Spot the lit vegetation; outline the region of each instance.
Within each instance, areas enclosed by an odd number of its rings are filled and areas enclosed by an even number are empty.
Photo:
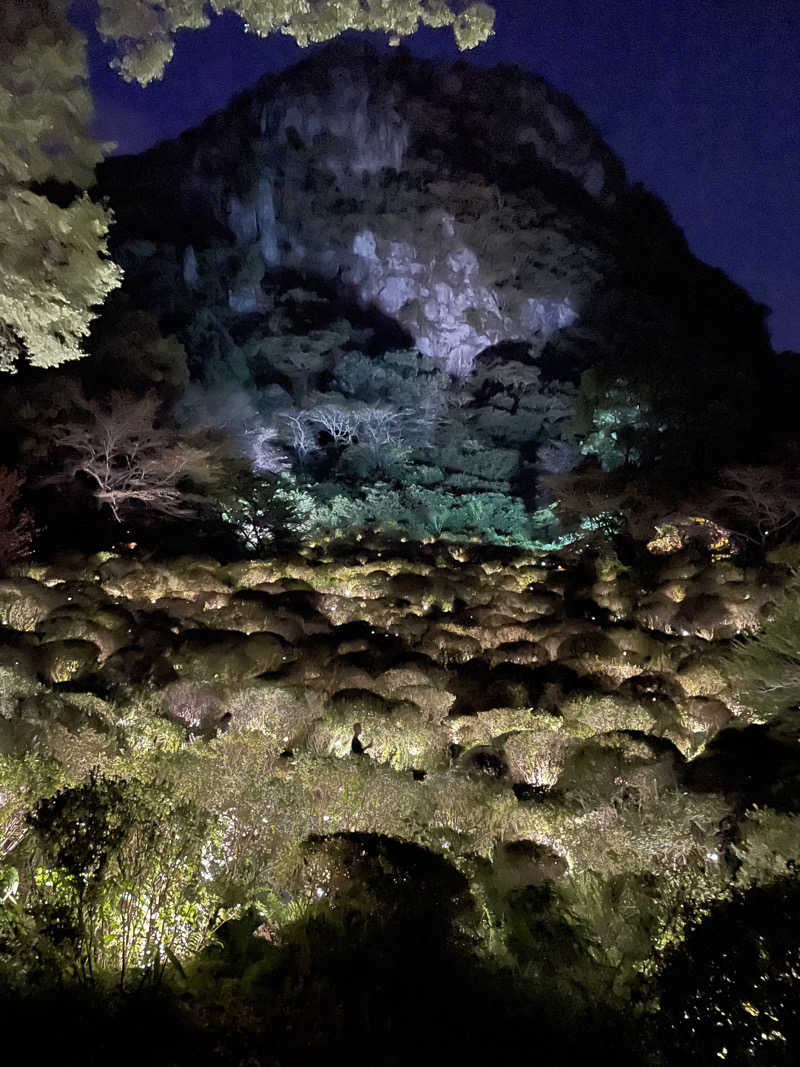
[[[461,923],[484,959],[517,970],[532,991],[553,978],[539,957],[545,929],[562,944],[549,963],[562,986],[616,1009],[645,981],[659,993],[663,965],[671,976],[686,938],[722,902],[791,874],[800,860],[795,811],[776,811],[744,787],[738,804],[721,786],[694,791],[694,768],[714,765],[708,744],[727,718],[702,718],[695,704],[715,700],[743,728],[754,719],[733,690],[721,694],[703,639],[576,623],[565,612],[563,569],[546,556],[473,554],[461,561],[441,546],[404,554],[385,546],[351,555],[297,555],[226,566],[197,557],[157,564],[110,555],[40,566],[0,583],[4,629],[0,730],[3,787],[0,798],[0,965],[10,985],[41,980],[41,967],[92,987],[134,990],[167,982],[199,989],[234,920],[251,921],[277,946],[290,946],[302,926],[345,908],[366,917],[372,905],[370,876],[347,850],[346,841],[389,842],[418,849],[464,881]],[[633,663],[599,692],[586,687],[604,657]],[[536,663],[520,664],[503,652],[522,631],[542,651]],[[362,722],[368,749],[362,757],[349,754],[354,721]],[[469,652],[429,638],[432,633],[475,638]],[[687,592],[715,578],[716,564],[686,580]],[[455,582],[462,608],[436,596]],[[354,621],[341,621],[340,602],[352,603]],[[615,570],[606,557],[597,567],[606,580]],[[754,571],[744,579],[757,590],[764,575]],[[547,614],[534,607],[549,595]],[[518,622],[506,615],[513,598]]]

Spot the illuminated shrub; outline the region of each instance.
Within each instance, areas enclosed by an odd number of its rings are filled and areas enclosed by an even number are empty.
[[[372,610],[366,611],[366,602],[356,600],[346,596],[337,596],[330,594],[320,594],[317,603],[320,614],[332,624],[338,626],[368,618],[372,619],[377,617]]]
[[[225,695],[223,687],[188,681],[180,681],[169,684],[162,692],[162,705],[164,714],[189,729],[207,729],[220,720],[226,709]]]
[[[680,702],[680,724],[694,734],[701,734],[705,740],[711,737],[726,726],[732,717],[730,710],[722,701],[713,698],[697,697]]]
[[[664,672],[652,671],[643,671],[635,674],[626,679],[618,688],[619,694],[644,702],[663,703],[669,705],[670,709],[674,709],[674,702],[680,700],[683,696],[682,687],[676,682],[672,676]]]
[[[413,704],[418,710],[418,714],[426,721],[437,724],[443,723],[447,719],[448,714],[456,699],[454,694],[429,685],[410,685],[408,686],[399,686],[393,690],[391,694],[392,698],[407,704]]]
[[[747,812],[745,819],[739,824],[734,852],[742,864],[738,877],[741,882],[767,884],[790,874],[797,875],[800,864],[800,816],[756,807]]]
[[[89,772],[111,767],[118,752],[116,740],[105,731],[99,732],[86,725],[78,729],[66,726],[59,722],[39,725],[35,728],[33,746],[40,755],[51,761],[59,785],[71,785],[84,779]]]
[[[490,675],[484,680],[479,673],[473,680],[476,692],[473,705],[476,710],[495,707],[518,708],[531,708],[538,693],[537,679],[534,671],[524,665],[506,664],[493,669]],[[472,661],[478,664],[482,661]]]
[[[111,596],[134,601],[150,602],[169,594],[170,586],[165,572],[144,564],[137,560],[115,558],[101,565],[98,572],[103,590]]]
[[[420,645],[420,650],[443,663],[464,662],[481,653],[482,647],[479,641],[467,635],[455,633],[433,623],[428,629]]]
[[[561,713],[566,720],[574,720],[584,724],[597,733],[621,730],[636,730],[646,733],[652,733],[657,721],[656,707],[651,709],[646,704],[614,694],[587,693],[569,696],[561,706]]]
[[[430,771],[447,768],[449,761],[447,748],[448,736],[445,730],[422,719],[415,710],[395,711],[389,718],[379,719],[374,718],[364,723],[365,736],[370,744],[369,757],[398,771],[408,771],[414,769]],[[352,728],[347,731],[346,738],[348,752]]]
[[[543,644],[527,640],[507,643],[500,643],[494,650],[492,656],[492,665],[499,665],[505,663],[533,666],[541,666],[548,662],[550,657],[547,649]]]
[[[507,615],[519,621],[527,622],[538,617],[560,617],[563,613],[563,602],[558,594],[538,588],[534,590],[519,592],[511,590],[503,590],[494,594],[492,603],[494,610]]]
[[[685,581],[670,580],[659,585],[657,591],[659,595],[680,604],[690,593],[693,588],[693,584]]]
[[[511,620],[486,627],[487,633],[486,647],[495,647],[501,644],[507,644],[528,641],[530,636],[529,632],[525,626],[516,623]]]
[[[562,857],[547,847],[533,841],[515,840],[503,844],[496,849],[493,856],[493,875],[496,882],[506,893],[525,886],[536,886],[562,878],[567,871],[567,863]]]
[[[60,640],[80,640],[93,643],[97,648],[101,662],[114,652],[129,643],[130,637],[127,628],[114,631],[99,624],[77,611],[68,613],[62,609],[58,609],[37,625],[37,632],[44,643]]]
[[[75,639],[49,641],[41,645],[38,654],[39,673],[46,682],[53,683],[67,682],[83,678],[98,666],[99,647],[91,641]]]
[[[629,615],[635,602],[635,595],[633,590],[621,588],[617,579],[613,580],[595,583],[590,590],[591,597],[599,608],[607,610],[613,619],[622,619]]]
[[[561,772],[557,778],[558,789],[571,799],[578,800],[584,808],[596,807],[609,804],[622,795],[622,769],[625,761],[621,752],[588,742],[563,751]]]
[[[265,583],[271,583],[279,580],[285,572],[285,564],[277,560],[248,560],[227,565],[220,572],[220,576],[223,581],[235,589],[249,589]]]
[[[602,632],[589,632],[568,637],[559,645],[556,658],[562,660],[586,658],[592,660],[615,660],[619,655],[619,648],[612,639]]]
[[[12,757],[22,757],[35,746],[38,732],[34,726],[27,722],[20,722],[0,717],[0,755]]]
[[[535,713],[530,709],[495,708],[470,715],[452,717],[448,719],[447,724],[454,741],[464,746],[479,743],[486,743],[505,734],[517,731],[528,731],[557,730],[560,726],[560,721],[554,717]]]
[[[634,620],[645,629],[664,632],[671,632],[673,628],[673,623],[679,611],[679,605],[669,598],[657,593],[652,595],[637,605],[633,613]]]
[[[718,696],[725,693],[729,688],[729,681],[722,669],[723,663],[716,657],[712,659],[706,656],[692,655],[683,660],[679,665],[675,675],[675,679],[687,695],[692,697],[707,696]]]
[[[86,728],[108,735],[113,734],[116,719],[112,705],[91,693],[81,692],[57,692],[40,688],[40,690],[21,701],[18,711],[19,717],[32,722],[52,723],[57,722],[75,732],[82,728]]]
[[[302,743],[307,727],[321,716],[324,710],[324,697],[311,688],[266,680],[256,679],[246,685],[225,688],[225,709],[232,713],[232,730],[255,730],[269,739],[276,754]]]
[[[24,578],[0,580],[0,623],[15,630],[34,631],[38,625],[58,602],[58,595],[33,580]]]
[[[8,642],[0,646],[0,715],[11,715],[19,698],[36,691],[39,687],[36,677],[37,673],[37,664],[36,649],[34,645],[16,641],[12,645],[9,640],[10,635],[6,634],[3,639]]]
[[[642,966],[651,954],[653,941],[668,907],[659,898],[659,879],[648,873],[621,872],[610,877],[603,873],[584,871],[561,881],[557,887],[558,913],[568,921],[574,937],[588,950],[597,966],[590,979],[603,985],[596,990],[595,996],[603,996],[612,991],[618,996],[629,997],[632,983],[637,980]]]
[[[397,689],[407,687],[428,687],[436,685],[444,686],[446,681],[446,673],[435,667],[432,663],[424,667],[416,663],[400,664],[382,673],[376,681],[380,682],[381,691],[390,697]]]
[[[222,631],[190,630],[182,634],[179,648],[174,652],[168,654],[169,661],[180,676],[198,681],[208,681],[233,682],[279,669],[284,663],[283,647],[279,639],[271,634],[259,633],[244,638],[241,634]]]
[[[207,817],[190,805],[175,800],[155,785],[92,776],[82,784],[39,801],[29,818],[40,857],[28,906],[36,921],[40,939],[72,975],[89,983],[117,976],[121,986],[142,982],[159,983],[170,961],[198,950],[208,940],[213,903],[204,887],[202,872],[204,846],[209,828]]]
[[[270,610],[267,598],[259,599],[241,599],[237,597],[222,606],[205,610],[199,618],[203,624],[211,629],[228,630],[236,630],[246,634],[258,632],[268,632],[277,634],[291,643],[301,639],[304,632],[301,618],[289,613]]]
[[[406,600],[413,604],[421,605],[427,612],[435,603],[445,609],[452,607],[452,603],[457,593],[456,589],[439,577],[409,573],[401,573],[390,579],[386,591],[386,595]]]
[[[736,619],[733,611],[720,597],[708,594],[687,597],[680,603],[679,610],[673,620],[672,625],[676,632],[694,634],[709,640],[734,636],[737,631]]]
[[[478,769],[474,774],[438,775],[422,784],[425,789],[425,827],[419,830],[420,839],[435,841],[440,849],[455,855],[467,855],[471,853],[489,858],[496,844],[508,833],[521,836],[515,821],[520,812],[520,806],[508,783]]]
[[[148,684],[159,687],[174,681],[174,673],[168,663],[161,659],[162,646],[167,640],[164,634],[148,635],[145,647],[126,647],[109,656],[96,673],[96,682],[100,691],[107,695],[116,695],[129,688]]]
[[[553,788],[560,777],[569,752],[575,745],[573,739],[552,731],[537,730],[516,733],[503,739],[502,746],[512,782],[523,782],[536,787]]]
[[[354,721],[362,717],[378,716],[379,717],[391,715],[397,706],[395,702],[369,690],[356,688],[338,690],[329,701],[332,711],[343,717],[349,716],[354,717]]]
[[[627,652],[629,657],[638,657],[642,663],[659,659],[662,654],[664,639],[636,628],[630,627],[617,626],[610,631],[613,635],[613,639],[622,652]]]

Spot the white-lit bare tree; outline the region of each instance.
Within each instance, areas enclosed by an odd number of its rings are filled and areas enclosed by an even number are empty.
[[[396,410],[386,406],[376,405],[362,408],[358,429],[358,440],[372,449],[376,453],[382,447],[390,445],[403,443],[405,439],[404,430],[404,422],[410,418],[413,413],[407,410]]]
[[[247,447],[247,452],[254,471],[261,474],[266,473],[277,474],[287,470],[289,466],[288,457],[279,442],[279,431],[273,426],[259,426],[245,431],[245,440]]]
[[[197,490],[222,484],[226,471],[223,449],[205,435],[180,433],[158,422],[159,399],[151,395],[138,398],[113,393],[108,403],[82,399],[78,402],[86,417],[85,422],[65,424],[54,429],[54,440],[66,457],[59,473],[47,479],[47,483],[68,485],[81,475],[88,480],[97,503],[108,508],[116,521],[121,522],[133,511],[155,512],[171,518],[190,518],[203,496]]]
[[[309,423],[318,426],[328,434],[334,443],[346,445],[351,443],[357,438],[361,417],[359,407],[355,405],[327,403],[308,411],[307,416]]]
[[[319,448],[316,432],[309,417],[309,412],[299,411],[301,412],[282,412],[279,417],[283,421],[287,444],[294,452],[301,466],[304,466],[308,456]]]

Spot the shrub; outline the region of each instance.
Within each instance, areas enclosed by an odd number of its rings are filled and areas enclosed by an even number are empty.
[[[41,940],[70,973],[88,983],[115,972],[121,988],[133,983],[159,983],[169,962],[201,948],[211,934],[212,901],[202,882],[203,851],[209,820],[192,806],[174,799],[158,785],[98,777],[93,773],[84,783],[39,801],[29,818],[39,855],[29,907],[36,920]]]
[[[800,653],[797,642],[797,633],[800,626],[800,588],[794,583],[776,606],[772,617],[756,636],[746,642],[737,642],[732,651],[720,663],[720,670],[729,676],[732,687],[741,701],[754,707],[762,717],[771,718],[800,702]]]
[[[558,781],[570,748],[576,743],[572,739],[550,730],[518,732],[503,741],[503,750],[512,781],[525,783],[539,787],[554,787]]]

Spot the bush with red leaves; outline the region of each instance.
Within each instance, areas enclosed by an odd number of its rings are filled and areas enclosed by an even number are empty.
[[[19,507],[19,497],[23,479],[19,474],[0,466],[0,573],[29,555],[34,532],[34,524],[31,515]]]

